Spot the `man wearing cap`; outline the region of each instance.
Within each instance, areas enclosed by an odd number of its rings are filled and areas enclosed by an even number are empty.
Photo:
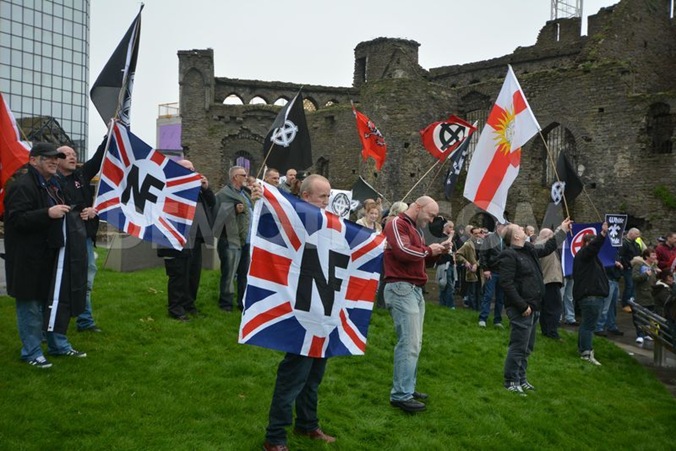
[[[28,171],[19,176],[9,188],[4,202],[5,212],[6,273],[8,294],[16,299],[18,332],[22,343],[21,360],[39,368],[49,368],[52,364],[45,359],[41,346],[44,312],[46,325],[49,354],[83,357],[87,354],[74,350],[65,335],[71,315],[81,313],[84,307],[86,288],[86,275],[79,277],[73,270],[70,278],[68,274],[61,277],[57,270],[57,258],[68,263],[62,266],[69,267],[70,257],[86,261],[86,248],[74,255],[65,248],[66,238],[64,219],[71,210],[55,177],[59,159],[66,156],[50,143],[36,143],[30,152]],[[62,283],[60,293],[53,295],[56,278]]]

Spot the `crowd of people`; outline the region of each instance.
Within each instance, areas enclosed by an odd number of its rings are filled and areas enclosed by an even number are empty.
[[[663,316],[673,307],[676,290],[673,274],[676,263],[676,232],[668,233],[656,247],[647,246],[637,228],[628,230],[613,265],[605,268],[598,256],[609,230],[605,222],[598,233],[585,235],[573,263],[572,275],[564,277],[559,248],[572,227],[566,218],[556,230],[542,229],[538,235],[534,227],[499,222],[493,231],[477,226],[459,227],[439,215],[439,204],[429,196],[422,196],[410,203],[395,202],[384,212],[381,198],[365,201],[355,222],[385,236],[386,242],[377,304],[389,309],[396,335],[390,405],[406,412],[424,412],[429,395],[417,390],[417,367],[423,341],[427,268],[435,266],[440,305],[453,309],[460,306],[478,311],[478,327],[487,328],[492,311],[492,327],[504,328],[503,314],[509,319],[510,337],[504,365],[504,388],[523,397],[536,388],[527,379],[528,357],[533,352],[538,323],[545,338],[560,340],[560,324],[579,325],[578,349],[581,359],[600,366],[593,348],[593,337],[625,333],[617,328],[616,315],[619,308],[632,314],[632,301]],[[78,332],[102,332],[93,316],[91,294],[96,272],[95,249],[98,222],[90,182],[99,169],[105,148],[105,141],[92,158],[78,168],[76,150],[40,142],[32,147],[27,168],[8,189],[5,201],[6,266],[8,293],[16,299],[17,322],[21,345],[21,359],[33,366],[46,369],[52,365],[43,354],[42,343],[46,341],[49,355],[83,358],[87,353],[73,349],[66,335],[71,317],[75,317]],[[196,304],[202,265],[202,244],[215,241],[220,263],[219,308],[225,312],[244,309],[244,296],[250,262],[251,228],[255,202],[262,196],[261,184],[242,165],[229,168],[227,184],[215,193],[203,176],[191,233],[183,250],[158,248],[157,255],[164,259],[167,278],[167,310],[170,318],[185,323],[202,314]],[[286,427],[294,425],[296,434],[330,443],[337,440],[320,429],[317,412],[318,390],[327,367],[327,359],[287,353],[278,366],[264,443],[265,450],[282,451],[287,449]],[[282,178],[278,170],[268,168],[263,181],[320,208],[327,208],[332,185],[324,176],[288,169]],[[439,241],[426,243],[424,230],[440,219]],[[637,345],[649,340],[634,317]],[[188,159],[177,162],[191,172],[197,171]]]

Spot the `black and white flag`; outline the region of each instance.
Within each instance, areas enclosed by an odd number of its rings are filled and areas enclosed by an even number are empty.
[[[613,247],[621,247],[622,243],[623,235],[626,227],[628,215],[624,214],[605,214],[605,221],[608,225],[608,236]]]
[[[552,201],[557,205],[565,198],[567,204],[569,204],[583,191],[583,184],[571,163],[562,151],[559,155],[556,166],[556,170],[559,180],[553,183],[551,189],[551,193]]]
[[[289,169],[304,170],[313,165],[311,143],[303,106],[303,98],[300,92],[282,108],[272,125],[265,139],[263,153],[267,167],[277,169],[283,174]]]
[[[130,120],[131,97],[132,93],[140,39],[141,23],[141,15],[144,5],[142,4],[139,12],[135,19],[92,86],[90,93],[91,100],[105,123],[108,124],[112,118],[118,118],[125,126],[129,128]]]

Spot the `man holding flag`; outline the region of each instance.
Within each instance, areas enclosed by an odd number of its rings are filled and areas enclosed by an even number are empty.
[[[293,423],[293,412],[294,404],[297,415],[295,433],[329,443],[335,442],[335,438],[324,433],[319,427],[319,421],[317,417],[318,391],[326,368],[327,358],[313,357],[287,352],[279,366],[271,405],[264,449],[268,451],[287,451],[285,428]],[[320,175],[314,174],[304,179],[300,189],[300,195],[303,200],[319,208],[326,208],[330,197],[331,186],[328,180]]]

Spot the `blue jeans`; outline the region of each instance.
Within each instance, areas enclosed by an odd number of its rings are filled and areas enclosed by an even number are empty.
[[[219,307],[226,310],[232,310],[233,306],[234,286],[234,280],[236,271],[238,267],[241,254],[241,248],[230,243],[225,239],[218,239],[217,250],[220,260],[220,267],[221,271],[220,284]]]
[[[286,427],[293,423],[293,409],[294,403],[296,410],[296,429],[307,432],[315,430],[319,427],[319,421],[317,415],[318,389],[323,377],[328,359],[324,358],[315,358],[287,353],[278,368],[275,386],[269,414],[269,422],[266,432],[266,441],[272,445],[286,444]]]
[[[41,346],[43,334],[43,310],[44,302],[32,300],[16,300],[17,318],[17,327],[22,344],[21,355],[21,359],[25,361],[30,361],[44,355]],[[73,349],[66,336],[62,334],[49,332],[46,334],[50,354],[63,354]]]
[[[392,316],[398,340],[394,350],[394,364],[393,385],[390,396],[391,401],[404,401],[412,398],[416,385],[418,357],[421,351],[425,310],[425,305],[422,288],[406,282],[392,282],[386,284],[384,290],[385,303]]]
[[[464,304],[468,307],[474,310],[479,310],[479,305],[481,297],[481,284],[478,280],[477,282],[466,282],[467,286],[467,302]]]
[[[514,307],[510,306],[505,310],[510,321],[510,338],[507,355],[504,366],[504,379],[506,387],[513,383],[521,385],[527,381],[527,376],[528,358],[534,348],[536,333],[536,326],[539,316],[539,312],[533,312],[528,316],[523,316],[521,312]]]
[[[92,240],[88,238],[86,242],[87,247],[88,261],[87,286],[85,310],[77,317],[76,324],[78,330],[83,330],[95,327],[96,324],[92,314],[91,294],[95,277],[97,272],[96,258],[94,251],[94,245]]]
[[[578,336],[578,349],[581,354],[587,351],[593,350],[592,343],[593,335],[604,301],[604,297],[597,297],[591,296],[580,299],[579,303],[582,316]]]
[[[455,278],[455,271],[453,266],[449,266],[448,270],[446,272],[446,284],[444,288],[440,290],[439,297],[439,301],[440,305],[445,306],[451,308],[455,308],[454,294],[456,281]]]
[[[561,293],[562,293],[563,306],[564,310],[564,322],[569,324],[575,322],[575,311],[573,297],[572,295],[574,283],[572,277],[568,278],[565,278]]]
[[[502,322],[501,313],[503,309],[504,301],[504,293],[502,288],[499,284],[499,274],[495,272],[491,272],[491,278],[487,280],[484,286],[484,294],[481,303],[481,308],[479,318],[480,321],[487,321],[490,313],[490,308],[494,292],[495,293],[494,324],[499,324]]]
[[[605,298],[600,315],[595,329],[597,332],[601,332],[605,329],[610,331],[618,329],[616,322],[616,308],[619,291],[619,284],[617,280],[609,279],[609,295]]]

